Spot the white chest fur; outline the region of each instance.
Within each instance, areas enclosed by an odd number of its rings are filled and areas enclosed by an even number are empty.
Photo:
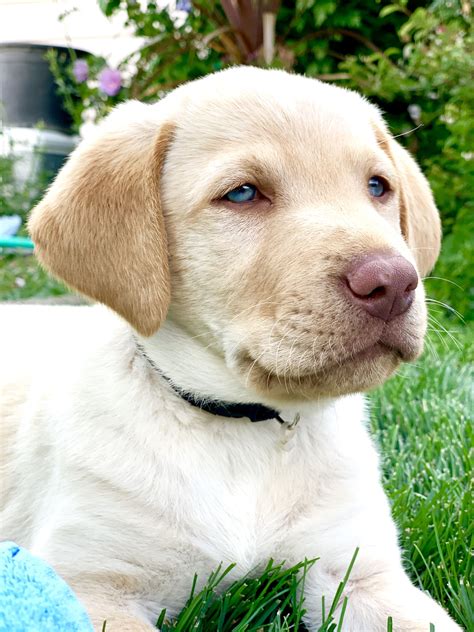
[[[38,354],[42,368],[47,361],[48,385],[42,392],[40,370],[35,374],[23,412],[21,454],[16,464],[16,479],[26,483],[18,486],[10,524],[8,514],[4,522],[10,536],[46,558],[70,581],[94,568],[133,578],[146,603],[157,610],[156,595],[172,610],[184,602],[195,572],[204,580],[217,564],[236,562],[239,574],[266,563],[271,558],[291,561],[319,555],[327,548],[327,532],[357,513],[357,508],[369,502],[386,506],[378,484],[377,457],[365,428],[363,397],[353,396],[298,407],[302,419],[284,446],[284,429],[275,421],[255,422],[214,418],[182,401],[137,352],[127,328],[105,313],[102,321],[92,314],[93,329],[88,327],[87,310],[63,331],[65,343]],[[360,539],[353,529],[349,552],[341,561],[341,573]],[[282,410],[284,419],[293,419],[296,409]],[[341,542],[330,538],[336,550],[343,549]],[[17,515],[31,516],[18,526]],[[43,493],[31,495],[39,485]],[[71,342],[71,327],[77,333]],[[368,525],[360,524],[361,533]]]
[[[132,367],[118,366],[102,367],[100,375],[92,373],[80,390],[64,391],[47,414],[54,429],[62,467],[56,497],[71,510],[59,512],[61,524],[71,514],[77,525],[78,515],[83,516],[83,528],[92,529],[99,542],[112,531],[117,549],[110,557],[120,559],[136,538],[149,540],[149,547],[140,546],[134,555],[141,556],[149,549],[147,563],[156,555],[159,568],[167,548],[173,549],[172,559],[176,560],[176,550],[188,546],[198,555],[214,562],[236,562],[242,571],[246,571],[282,550],[295,524],[315,511],[316,507],[341,506],[341,495],[349,498],[362,479],[374,479],[377,459],[362,423],[363,405],[361,398],[353,397],[308,407],[291,437],[284,438],[285,429],[273,421],[255,423],[217,418],[199,411],[177,397],[142,360],[138,359]]]

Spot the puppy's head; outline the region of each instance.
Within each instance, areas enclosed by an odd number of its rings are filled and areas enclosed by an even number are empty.
[[[167,316],[220,355],[242,383],[259,392],[282,398],[346,393],[366,389],[383,381],[402,360],[412,360],[420,354],[427,321],[420,277],[432,268],[439,250],[440,224],[429,187],[411,156],[393,140],[377,110],[357,94],[312,80],[279,72],[237,67],[183,86],[155,105],[127,104],[119,107],[103,124],[95,139],[82,144],[74,153],[43,200],[33,212],[30,227],[40,260],[56,275],[81,292],[112,307],[144,335],[152,335]]]

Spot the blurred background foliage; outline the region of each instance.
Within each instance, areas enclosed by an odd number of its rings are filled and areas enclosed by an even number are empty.
[[[393,132],[416,158],[430,182],[442,217],[444,234],[443,254],[426,288],[436,300],[450,304],[467,319],[474,319],[474,259],[472,249],[474,221],[473,199],[474,183],[473,161],[474,155],[474,50],[471,3],[466,0],[436,0],[432,3],[404,0],[395,3],[369,0],[351,0],[341,3],[331,0],[238,0],[244,20],[236,17],[231,0],[178,0],[173,11],[156,0],[145,3],[134,0],[97,0],[105,15],[111,17],[120,12],[126,15],[126,24],[143,43],[138,51],[123,60],[117,69],[108,69],[106,59],[89,56],[81,67],[72,65],[65,71],[52,52],[50,62],[60,94],[78,129],[84,121],[98,121],[118,102],[130,98],[153,102],[181,83],[234,64],[264,65],[261,35],[261,10],[277,10],[275,53],[271,67],[282,68],[360,91],[381,108]],[[119,84],[104,85],[104,71],[118,73]]]

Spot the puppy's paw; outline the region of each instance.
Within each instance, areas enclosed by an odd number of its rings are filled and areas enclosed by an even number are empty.
[[[424,614],[422,622],[419,616],[415,615],[412,620],[408,619],[398,620],[393,619],[393,624],[392,628],[393,632],[464,632],[462,628],[450,618],[450,617],[442,608],[435,604],[434,612]],[[385,632],[390,629],[388,626],[379,632]]]
[[[136,619],[132,619],[127,617],[128,618],[117,618],[105,620],[100,623],[100,619],[98,622],[94,622],[94,628],[95,632],[150,632],[153,630],[156,632],[160,632],[159,630],[150,624],[148,624]]]

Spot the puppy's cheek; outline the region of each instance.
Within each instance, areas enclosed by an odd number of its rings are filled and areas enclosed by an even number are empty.
[[[253,328],[248,328],[235,326],[227,329],[223,334],[221,338],[225,361],[227,366],[241,382],[244,378],[254,360],[246,349],[258,348],[261,335],[262,326],[259,326],[260,323],[256,320]]]

